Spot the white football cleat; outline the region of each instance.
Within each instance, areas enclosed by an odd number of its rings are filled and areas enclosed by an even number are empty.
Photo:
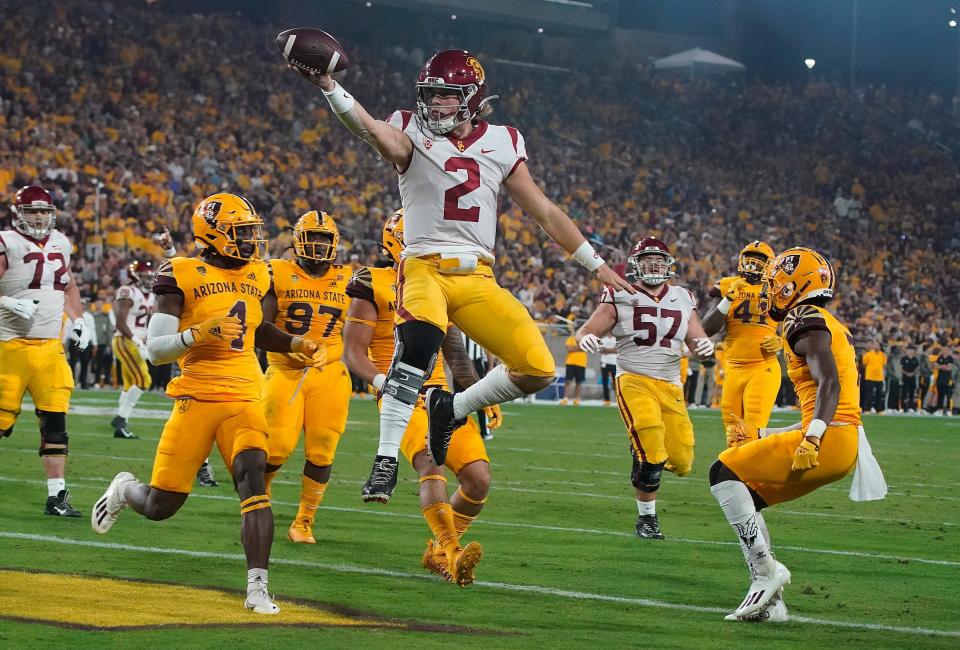
[[[137,481],[133,474],[128,472],[120,472],[113,479],[105,492],[96,502],[91,514],[91,525],[94,531],[100,534],[106,534],[118,518],[120,511],[125,508],[127,504],[123,494],[126,484]]]
[[[273,615],[279,614],[280,609],[272,600],[267,591],[267,586],[262,584],[247,594],[244,607],[258,614]]]
[[[782,589],[770,600],[762,610],[756,613],[742,617],[738,617],[735,613],[728,614],[723,620],[732,621],[764,623],[783,623],[789,621],[789,614],[782,596]]]
[[[748,594],[734,613],[738,619],[760,612],[764,607],[791,579],[791,572],[780,562],[773,559],[773,567],[769,574],[758,574],[754,576]]]

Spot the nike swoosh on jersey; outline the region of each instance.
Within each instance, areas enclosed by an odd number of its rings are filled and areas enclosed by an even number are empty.
[[[485,149],[481,149],[480,153],[482,154],[486,154],[491,153],[495,151],[495,149],[488,149],[490,150]]]

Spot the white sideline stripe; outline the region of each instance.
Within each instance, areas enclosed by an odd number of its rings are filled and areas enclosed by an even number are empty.
[[[945,566],[960,566],[960,562],[954,561],[882,554],[873,552],[814,548],[799,546],[777,544],[775,548],[798,552],[883,560],[912,562]],[[480,518],[473,525],[477,525],[550,531],[565,533],[633,538],[635,534],[621,531],[573,527],[568,527],[499,521]],[[341,512],[392,518],[422,520],[422,515],[393,512],[368,508],[356,508],[322,505],[319,509]],[[704,546],[739,546],[739,542],[670,537],[669,541]],[[236,496],[194,493],[189,498],[237,502]],[[72,485],[96,481],[102,485],[108,485],[111,479],[96,477],[83,477],[71,480]],[[9,477],[0,476],[0,481],[16,483],[45,484],[45,481],[36,479],[13,479]],[[273,505],[297,507],[300,503],[271,499]],[[273,484],[300,485],[292,481],[275,480]]]
[[[477,581],[473,585],[498,590],[543,595],[576,600],[587,600],[618,603],[672,610],[689,611],[714,614],[726,614],[728,609],[649,599],[575,591],[535,585],[485,581]],[[154,554],[174,555],[197,558],[244,561],[244,554],[197,551],[166,547],[148,547],[126,544],[110,543],[4,531],[0,531],[0,537],[66,545]],[[792,621],[806,624],[821,625],[850,629],[890,632],[899,634],[920,635],[960,638],[960,630],[946,630],[921,627],[908,627],[793,616]],[[304,560],[270,557],[273,564],[305,567],[347,573],[438,581],[435,576],[341,563],[312,562]]]

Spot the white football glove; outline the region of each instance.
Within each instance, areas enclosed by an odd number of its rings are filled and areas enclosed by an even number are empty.
[[[579,345],[580,349],[588,353],[599,353],[603,348],[602,340],[594,334],[587,334],[580,340]]]
[[[704,358],[712,356],[714,353],[715,346],[712,340],[708,337],[695,339],[696,344],[694,351],[699,357]]]
[[[72,322],[72,328],[71,339],[79,350],[83,350],[87,348],[91,341],[92,337],[90,330],[87,326],[82,315]]]
[[[18,299],[3,295],[0,299],[0,307],[9,311],[19,317],[26,320],[30,320],[34,315],[38,309],[40,301],[36,300]]]

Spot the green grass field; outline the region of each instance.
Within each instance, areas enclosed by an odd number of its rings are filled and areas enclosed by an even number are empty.
[[[633,534],[636,509],[630,485],[628,443],[615,408],[512,405],[505,408],[505,426],[488,445],[495,481],[486,511],[467,535],[483,543],[485,554],[474,585],[464,590],[430,577],[419,565],[428,530],[418,511],[414,471],[401,464],[401,482],[389,506],[362,505],[358,494],[376,447],[377,413],[371,401],[354,401],[324,505],[317,516],[317,546],[294,546],[284,537],[297,503],[302,454],[297,454],[274,485],[275,540],[269,585],[279,601],[300,598],[422,626],[471,627],[452,639],[450,631],[287,627],[175,626],[123,631],[86,631],[10,619],[33,617],[31,611],[0,613],[0,643],[12,647],[86,645],[113,646],[274,647],[318,641],[336,647],[380,644],[439,647],[463,642],[461,634],[485,634],[474,641],[486,647],[781,647],[956,647],[960,642],[960,542],[960,487],[960,418],[867,417],[867,430],[892,490],[886,501],[854,504],[847,497],[849,478],[803,499],[766,511],[776,553],[794,574],[785,596],[793,621],[781,626],[728,623],[722,617],[737,605],[749,584],[741,553],[707,486],[707,471],[723,442],[717,411],[692,410],[698,445],[695,472],[684,480],[667,475],[657,503],[667,542],[639,540]],[[0,568],[128,578],[237,590],[245,586],[237,502],[229,486],[197,490],[173,519],[155,524],[126,510],[108,536],[96,536],[89,527],[89,510],[116,471],[129,470],[146,481],[169,401],[146,395],[131,423],[141,440],[113,440],[108,424],[116,393],[90,392],[75,395],[67,482],[84,519],[65,520],[42,515],[46,487],[38,458],[35,420],[27,407],[12,437],[0,441],[4,461],[0,476]],[[91,588],[49,594],[64,612],[110,597]],[[788,424],[792,414],[776,414],[774,424]],[[215,460],[219,479],[227,478],[221,460]],[[12,580],[29,582],[32,574],[22,573]]]

